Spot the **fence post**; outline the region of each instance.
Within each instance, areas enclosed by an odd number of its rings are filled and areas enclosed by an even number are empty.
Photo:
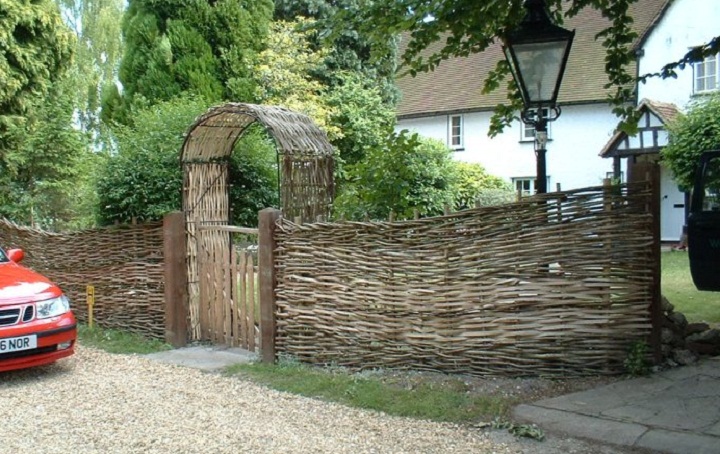
[[[258,255],[259,277],[260,317],[260,330],[262,363],[274,363],[276,355],[275,342],[276,329],[275,318],[276,301],[275,296],[276,279],[275,266],[275,256],[276,244],[274,236],[275,224],[282,214],[278,209],[268,208],[259,211],[259,225],[258,229],[259,245]]]
[[[186,259],[187,250],[186,245],[184,212],[172,212],[165,216],[163,222],[164,279],[165,323],[165,341],[175,347],[181,347],[187,345],[188,327],[188,301],[187,284],[188,286]]]
[[[629,166],[629,182],[637,182],[646,181],[651,190],[651,194],[647,209],[651,216],[652,221],[651,228],[653,241],[650,247],[650,253],[652,264],[651,301],[649,307],[652,329],[649,341],[654,361],[659,364],[662,360],[661,335],[663,316],[661,304],[661,254],[660,221],[661,192],[660,181],[660,167],[658,163],[654,162],[641,161]]]
[[[653,286],[651,308],[651,316],[653,329],[650,341],[653,351],[654,360],[656,364],[662,363],[662,346],[661,333],[663,318],[661,299],[662,299],[661,280],[661,188],[661,180],[660,165],[654,162],[649,165],[647,173],[650,182],[652,193],[650,204],[650,209],[652,216],[652,229],[653,233],[652,254],[654,267],[653,268]]]

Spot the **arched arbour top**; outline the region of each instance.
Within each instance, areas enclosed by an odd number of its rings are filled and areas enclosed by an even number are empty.
[[[275,140],[279,166],[280,204],[285,216],[292,218],[299,216],[306,220],[316,220],[318,216],[328,216],[333,194],[333,148],[326,136],[307,116],[281,107],[238,103],[228,103],[211,109],[197,119],[189,129],[182,147],[181,156],[183,171],[183,209],[186,221],[187,244],[188,288],[190,312],[190,334],[192,339],[208,339],[211,334],[203,331],[203,317],[207,317],[207,308],[200,308],[198,261],[200,257],[217,261],[226,256],[230,243],[228,233],[198,228],[204,226],[230,223],[230,216],[228,164],[235,145],[250,125],[258,121]]]
[[[202,212],[209,208],[208,203],[227,204],[227,194],[218,193],[206,185],[218,185],[222,179],[227,180],[227,161],[233,151],[236,142],[252,123],[259,122],[275,140],[279,164],[280,204],[285,215],[289,217],[301,216],[307,220],[313,220],[318,216],[328,216],[333,194],[334,148],[329,142],[325,133],[307,116],[281,107],[240,103],[229,103],[212,108],[196,120],[187,133],[182,149],[181,159],[184,171],[184,185],[183,210],[191,211],[196,219],[210,221],[222,221],[229,220],[227,215],[223,218],[220,213],[206,213],[209,218],[196,211],[199,207]],[[208,197],[218,197],[226,200],[200,200]],[[197,180],[190,175],[195,172],[201,172]],[[225,167],[224,172],[214,168],[218,166]],[[197,188],[202,188],[202,192],[194,193]]]

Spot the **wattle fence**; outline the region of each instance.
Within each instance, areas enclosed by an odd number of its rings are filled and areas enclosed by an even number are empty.
[[[538,375],[559,376],[619,373],[632,343],[648,340],[652,329],[651,311],[659,257],[655,257],[651,191],[646,185],[589,188],[534,197],[513,204],[469,210],[433,218],[401,222],[356,222],[297,224],[282,218],[275,224],[275,350],[309,363],[342,365],[352,368],[402,368],[488,375]]]
[[[94,320],[99,326],[135,332],[149,338],[166,339],[165,317],[163,231],[163,222],[134,225],[125,225],[66,233],[52,233],[16,225],[0,218],[0,238],[3,248],[21,248],[26,252],[22,264],[41,273],[57,283],[70,298],[73,310],[80,321],[87,322],[88,314],[86,301],[87,286],[93,286],[95,295]]]
[[[660,326],[659,295],[659,239],[657,181],[582,189],[527,198],[511,204],[468,210],[437,217],[398,222],[295,223],[281,217],[279,210],[267,209],[260,212],[257,282],[260,301],[259,314],[244,314],[232,286],[235,273],[213,292],[223,295],[222,312],[203,306],[201,316],[219,320],[218,314],[229,315],[214,330],[216,342],[246,331],[250,337],[259,320],[258,338],[264,362],[286,354],[308,363],[340,365],[355,369],[395,368],[489,375],[518,376],[532,375],[563,376],[620,373],[629,349],[635,342],[649,342],[658,359]],[[0,220],[0,242],[4,248],[21,247],[27,252],[24,264],[55,280],[71,298],[79,320],[87,321],[86,290],[89,284],[95,289],[95,322],[102,327],[129,330],[179,346],[193,338],[188,300],[186,229],[183,212],[169,214],[162,223],[117,226],[69,233],[48,233]],[[203,275],[220,276],[203,265]],[[255,321],[230,328],[238,319]]]

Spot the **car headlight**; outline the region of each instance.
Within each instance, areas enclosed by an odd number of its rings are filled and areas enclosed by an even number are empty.
[[[61,315],[69,311],[70,307],[69,299],[64,295],[51,299],[39,302],[36,303],[36,317],[39,319],[47,318]]]

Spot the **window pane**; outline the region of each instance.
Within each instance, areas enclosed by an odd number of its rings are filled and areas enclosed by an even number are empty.
[[[707,57],[701,62],[694,64],[695,74],[695,79],[694,84],[695,92],[700,92],[718,89],[718,60],[717,55]]]
[[[527,125],[526,125],[524,129],[524,138],[527,139],[531,139],[535,137],[535,131],[534,127]]]
[[[462,146],[462,116],[450,116],[449,119],[449,141],[450,145],[454,147],[458,147]]]

